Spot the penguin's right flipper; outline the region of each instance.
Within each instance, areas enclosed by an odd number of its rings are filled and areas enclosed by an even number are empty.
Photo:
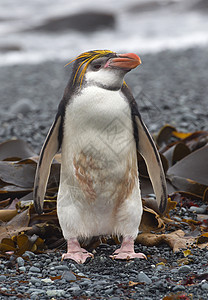
[[[33,196],[34,204],[37,214],[41,214],[43,210],[43,204],[45,193],[50,172],[51,164],[55,155],[58,151],[61,145],[61,141],[62,137],[60,136],[62,133],[62,118],[59,114],[50,129],[43,146],[40,153],[39,160],[37,166],[34,185]]]

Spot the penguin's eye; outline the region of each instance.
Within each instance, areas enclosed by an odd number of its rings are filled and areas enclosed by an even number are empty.
[[[93,66],[93,70],[97,71],[98,70],[101,68],[101,64],[96,64],[94,65]]]

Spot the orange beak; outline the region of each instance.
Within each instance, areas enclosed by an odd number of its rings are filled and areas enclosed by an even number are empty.
[[[141,59],[136,54],[132,53],[128,53],[126,54],[119,54],[118,57],[114,58],[108,60],[105,66],[105,68],[110,67],[120,68],[126,70],[130,70],[135,68],[139,65],[141,64]]]

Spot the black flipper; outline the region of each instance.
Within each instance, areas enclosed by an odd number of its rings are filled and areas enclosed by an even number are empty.
[[[43,204],[45,193],[50,172],[51,166],[51,164],[55,155],[58,151],[61,145],[62,137],[62,116],[58,114],[55,120],[50,129],[43,146],[40,153],[39,160],[37,166],[34,185],[34,190],[33,194],[34,204],[37,214],[41,214],[43,210]]]
[[[136,142],[138,152],[141,154],[145,161],[149,175],[154,191],[160,212],[162,213],[165,211],[167,203],[167,188],[166,183],[165,176],[159,153],[153,140],[148,130],[143,122],[139,113],[137,105],[135,99],[126,85],[124,85],[122,89],[124,94],[128,100],[131,108],[133,122],[134,128],[134,134]]]

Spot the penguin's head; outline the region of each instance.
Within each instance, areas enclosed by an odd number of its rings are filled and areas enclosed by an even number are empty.
[[[73,87],[80,88],[87,85],[87,86],[91,85],[98,86],[104,88],[113,90],[117,90],[121,88],[124,82],[124,75],[132,69],[137,67],[141,62],[140,58],[136,54],[132,53],[122,54],[117,54],[114,52],[107,50],[96,50],[83,53],[76,58],[73,70],[71,80],[71,84]]]

